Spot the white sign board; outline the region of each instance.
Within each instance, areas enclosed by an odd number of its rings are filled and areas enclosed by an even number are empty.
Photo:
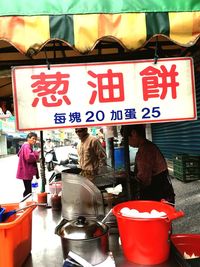
[[[174,121],[192,120],[196,119],[196,110],[193,67],[193,63],[192,58],[168,58],[159,60],[155,65],[153,60],[142,60],[132,61],[74,64],[51,65],[50,70],[45,66],[23,66],[12,68],[13,90],[16,118],[16,126],[19,131],[74,127],[82,127],[104,125],[117,125],[139,123],[148,123]]]

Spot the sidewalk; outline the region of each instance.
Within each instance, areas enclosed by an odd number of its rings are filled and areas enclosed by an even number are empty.
[[[23,182],[18,179],[16,179],[16,173],[17,169],[18,159],[17,155],[8,155],[0,158],[0,168],[1,172],[0,179],[0,204],[5,203],[12,203],[19,202],[23,197],[23,191],[24,189]]]
[[[20,202],[23,198],[23,194],[24,188],[23,182],[21,179],[17,179],[16,176],[18,161],[18,157],[16,154],[12,154],[0,158],[0,168],[1,172],[0,179],[0,204],[3,203],[16,203]],[[39,179],[39,186],[41,183],[41,179]],[[46,174],[48,175],[47,171]]]
[[[184,183],[174,178],[173,177],[172,182],[176,196],[176,209],[179,210],[183,210],[185,214],[185,216],[176,220],[173,221],[173,232],[176,233],[200,233],[200,184],[200,180],[192,181],[193,182]]]
[[[176,220],[173,221],[173,232],[176,233],[200,233],[200,219],[199,221],[200,215],[200,180],[192,181],[185,183],[173,177],[173,165],[172,161],[168,161],[168,167],[172,180],[172,182],[176,196],[176,209],[179,210],[183,210],[185,214],[185,216]]]

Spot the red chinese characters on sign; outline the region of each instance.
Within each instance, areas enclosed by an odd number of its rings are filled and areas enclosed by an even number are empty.
[[[61,72],[57,72],[54,74],[48,74],[41,72],[40,74],[31,76],[31,79],[36,81],[32,83],[31,87],[33,88],[33,91],[36,95],[32,103],[32,107],[36,107],[41,99],[41,101],[43,106],[48,107],[56,107],[60,106],[64,103],[70,106],[71,102],[67,95],[69,87],[69,82],[70,74],[62,74]],[[139,73],[142,78],[143,99],[146,101],[151,98],[158,98],[162,100],[167,96],[169,90],[171,90],[171,95],[172,99],[177,99],[177,88],[179,84],[176,80],[178,73],[176,70],[176,66],[177,65],[173,64],[168,72],[167,67],[161,64],[160,69],[150,66],[149,66],[144,69]],[[90,70],[86,73],[97,81],[88,81],[88,85],[93,88],[89,102],[91,105],[95,103],[95,101],[99,101],[99,103],[117,102],[121,102],[125,100],[124,88],[123,73],[121,72],[114,72],[110,69],[108,69],[107,72],[97,74]]]
[[[140,73],[141,76],[145,76],[142,79],[143,93],[143,97],[144,101],[146,101],[150,98],[160,98],[161,100],[165,99],[166,96],[168,92],[168,90],[171,90],[171,95],[173,100],[177,98],[177,88],[179,84],[176,80],[176,76],[178,76],[178,72],[176,72],[176,66],[177,65],[173,64],[168,72],[165,66],[163,65],[160,66],[160,70],[151,66],[150,66],[146,68],[142,71]]]
[[[123,74],[121,73],[113,73],[111,69],[107,69],[107,73],[101,73],[97,74],[92,71],[89,70],[88,73],[92,78],[96,78],[97,79],[97,83],[96,83],[89,81],[87,84],[93,88],[97,88],[98,89],[93,91],[89,102],[89,103],[93,105],[98,95],[99,101],[100,103],[113,102],[117,102],[124,101],[124,91]]]
[[[35,89],[33,89],[33,93],[37,94],[32,103],[32,107],[36,107],[40,99],[41,99],[43,105],[47,107],[54,107],[61,106],[64,100],[64,102],[68,105],[72,104],[67,95],[69,84],[68,78],[71,76],[68,74],[61,74],[60,72],[56,72],[56,74],[46,74],[42,72],[38,75],[32,75],[31,78],[33,80],[37,80],[30,86]]]

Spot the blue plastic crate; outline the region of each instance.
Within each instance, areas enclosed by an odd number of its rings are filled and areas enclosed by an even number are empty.
[[[0,222],[2,222],[2,214],[4,213],[5,209],[5,208],[0,207]]]

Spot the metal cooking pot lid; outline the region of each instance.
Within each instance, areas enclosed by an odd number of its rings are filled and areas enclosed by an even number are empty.
[[[62,227],[61,228],[59,232],[60,232],[60,236],[64,238],[80,240],[95,238],[100,236],[104,234],[108,231],[108,227],[104,224],[100,222],[93,220],[87,220],[84,216],[80,216],[75,220],[69,221]]]

